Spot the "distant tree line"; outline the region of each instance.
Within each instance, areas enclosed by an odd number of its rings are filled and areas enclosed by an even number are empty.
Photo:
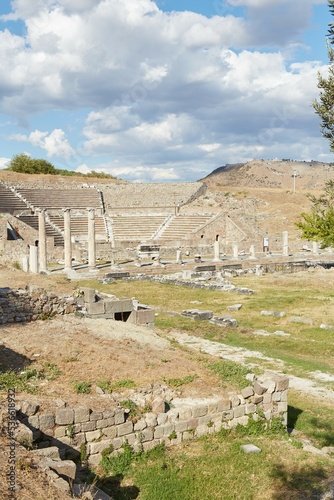
[[[115,177],[109,174],[98,172],[93,171],[87,174],[71,171],[63,169],[56,169],[53,164],[44,159],[33,158],[23,153],[13,156],[6,170],[20,173],[29,174],[48,174],[53,175],[76,176],[88,177],[101,178],[106,178],[115,179]]]

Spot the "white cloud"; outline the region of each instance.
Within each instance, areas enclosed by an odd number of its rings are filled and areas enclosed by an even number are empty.
[[[50,134],[37,130],[33,131],[28,135],[19,134],[10,136],[9,139],[19,142],[26,142],[30,144],[35,147],[39,147],[45,150],[48,157],[53,157],[55,156],[64,159],[68,159],[74,155],[74,149],[70,145],[67,139],[64,131],[60,129],[54,129]]]
[[[10,160],[9,158],[1,157],[0,158],[0,169],[3,169],[8,167],[9,165]]]

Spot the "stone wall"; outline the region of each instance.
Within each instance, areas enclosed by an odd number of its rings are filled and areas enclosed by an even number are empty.
[[[76,300],[72,297],[60,297],[52,292],[46,292],[43,288],[34,286],[29,286],[24,289],[20,289],[0,288],[0,324],[20,322],[27,322],[45,318],[46,317],[51,317],[56,314],[67,314],[72,313],[77,309]]]
[[[225,398],[195,399],[173,399],[171,408],[161,397],[153,400],[150,412],[131,417],[128,410],[123,409],[118,405],[99,411],[82,406],[71,408],[64,403],[63,407],[45,413],[39,411],[38,405],[25,402],[20,407],[19,418],[30,430],[35,439],[43,446],[57,446],[63,449],[80,451],[84,445],[90,466],[96,466],[102,459],[102,451],[109,447],[113,453],[117,453],[126,442],[136,450],[148,450],[159,444],[176,445],[183,441],[218,432],[222,429],[230,429],[240,425],[246,426],[250,420],[262,420],[270,426],[273,418],[280,419],[283,425],[287,424],[288,377],[269,373],[257,378],[253,375],[249,377],[250,385],[241,390],[240,394],[236,393]]]

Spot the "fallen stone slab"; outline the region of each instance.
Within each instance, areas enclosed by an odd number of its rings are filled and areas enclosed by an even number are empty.
[[[329,330],[334,329],[334,325],[330,325],[322,324],[321,323],[320,328],[323,329]]]
[[[274,311],[270,311],[262,310],[261,313],[262,316],[268,316],[281,317],[285,317],[286,315],[286,313],[284,312]]]
[[[241,445],[241,447],[240,447],[243,452],[247,454],[257,454],[261,452],[261,449],[256,446],[252,444],[247,444],[245,445]]]
[[[76,472],[76,465],[73,461],[69,460],[55,460],[51,458],[45,458],[40,464],[42,468],[46,469],[50,469],[54,471],[59,475],[68,477],[75,480]]]
[[[241,309],[242,305],[243,304],[234,304],[229,306],[228,305],[227,310],[232,311],[237,311]]]
[[[100,489],[95,486],[92,485],[80,484],[75,483],[73,486],[73,491],[76,497],[88,499],[86,500],[112,500],[112,497],[111,497]]]
[[[42,457],[53,458],[51,459],[59,460],[61,459],[59,451],[59,448],[55,446],[53,446],[49,447],[40,449],[32,450],[32,453],[35,455]]]
[[[181,315],[187,317],[189,317],[193,319],[202,320],[209,320],[213,317],[213,312],[208,310],[200,311],[202,310],[194,309],[188,309],[190,310],[186,310],[182,311]]]
[[[282,337],[290,337],[290,334],[287,333],[283,331],[277,330],[279,331],[276,331],[272,334],[274,335]]]
[[[291,316],[289,319],[290,322],[295,323],[300,323],[304,324],[313,325],[313,323],[312,319],[304,317],[298,316]]]
[[[232,316],[214,316],[208,321],[212,324],[221,326],[226,327],[237,327],[237,321],[236,319],[231,317]]]

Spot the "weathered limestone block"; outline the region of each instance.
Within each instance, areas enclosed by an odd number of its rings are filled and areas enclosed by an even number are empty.
[[[254,395],[254,391],[252,387],[250,386],[247,387],[241,390],[241,395],[242,395],[244,399],[246,399]]]
[[[63,476],[66,476],[72,479],[75,479],[76,473],[76,465],[73,461],[69,460],[54,460],[50,458],[46,458],[45,460],[41,461],[41,466],[44,468],[49,468],[54,471]]]
[[[261,395],[266,392],[267,388],[262,384],[256,380],[255,382],[254,380],[254,384],[253,386],[254,390],[257,395]]]
[[[154,432],[153,428],[147,428],[141,431],[140,432],[140,441],[143,443],[149,441],[151,441],[153,438]]]
[[[96,430],[96,421],[88,421],[90,422],[85,422],[81,424],[81,428],[82,432],[88,432]]]
[[[147,427],[147,423],[145,419],[146,418],[142,418],[138,420],[138,421],[134,423],[134,431],[140,431],[146,428]]]
[[[103,440],[99,442],[91,443],[90,442],[87,446],[87,450],[90,455],[93,455],[97,453],[101,453],[103,450],[107,448],[112,444],[114,449],[116,449],[113,444],[113,440],[111,439],[106,439],[108,440]]]
[[[90,413],[90,421],[94,421],[101,420],[103,417],[103,413],[101,412],[94,412],[94,411]]]
[[[129,434],[133,432],[133,424],[130,420],[129,422],[126,422],[117,426],[117,435],[118,437],[123,436]]]
[[[265,393],[263,397],[263,405],[264,405],[268,404],[272,402],[272,393]]]
[[[50,429],[54,427],[55,423],[55,415],[52,413],[48,413],[50,414],[40,414],[39,417],[39,429],[42,430]]]
[[[236,418],[243,417],[245,414],[245,406],[243,405],[241,406],[240,406],[233,408],[233,414],[234,418]]]
[[[61,425],[69,425],[74,423],[74,410],[72,409],[62,409],[62,408],[56,410],[55,421],[56,424]]]
[[[218,401],[217,406],[217,411],[220,412],[227,411],[231,409],[231,400],[229,399],[222,399]]]
[[[88,422],[90,418],[90,411],[88,408],[81,406],[83,407],[80,407],[74,408],[74,423],[79,423]]]
[[[112,427],[107,427],[102,429],[102,434],[108,438],[116,438],[117,433],[116,428],[115,426],[110,426]]]
[[[178,421],[180,422],[175,422],[175,432],[183,432],[187,430],[188,430],[188,426],[187,421]]]
[[[204,404],[199,404],[201,405],[194,406],[192,409],[192,414],[193,418],[203,417],[203,416],[207,415],[208,411],[208,406]]]
[[[86,432],[85,435],[88,442],[94,441],[99,439],[101,435],[101,431],[100,430],[96,430],[94,431]]]
[[[248,403],[250,404],[246,404],[245,413],[247,414],[251,414],[256,412],[256,405],[253,403]]]
[[[125,412],[122,410],[115,412],[115,425],[117,425],[121,424],[125,422]]]
[[[157,425],[157,416],[153,413],[147,413],[145,416],[145,420],[147,424],[148,427],[153,427]]]
[[[178,408],[179,414],[179,419],[182,420],[186,420],[191,418],[192,416],[192,411],[190,407],[184,407],[186,406]]]
[[[33,454],[38,456],[51,458],[56,460],[60,460],[60,455],[58,447],[54,446],[49,447],[40,449],[32,450],[32,452]]]

